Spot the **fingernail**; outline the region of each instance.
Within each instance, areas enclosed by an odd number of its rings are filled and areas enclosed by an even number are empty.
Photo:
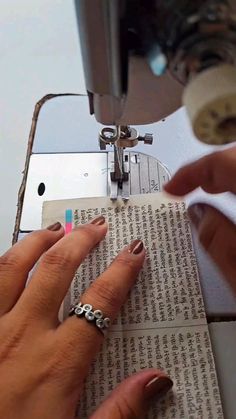
[[[155,398],[155,400],[159,400],[162,397],[171,389],[173,385],[173,381],[170,378],[162,376],[160,377],[156,377],[151,380],[145,387],[145,398],[147,399],[151,399]]]
[[[91,221],[91,225],[92,224],[99,226],[103,225],[105,223],[105,219],[104,216],[101,216],[97,217]]]
[[[204,215],[205,210],[206,208],[205,204],[195,204],[191,206],[190,206],[188,210],[188,214],[191,221],[198,230],[198,228],[200,223]]]
[[[141,250],[142,252],[144,246],[142,241],[140,240],[134,240],[130,245],[128,250],[130,254],[131,253],[136,255],[140,253],[141,253]]]
[[[53,231],[58,231],[61,227],[61,223],[59,222],[57,222],[47,227],[48,230]]]

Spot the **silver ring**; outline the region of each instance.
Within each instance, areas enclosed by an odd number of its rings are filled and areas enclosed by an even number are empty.
[[[92,322],[99,330],[101,333],[105,334],[109,327],[111,323],[111,321],[109,317],[105,317],[102,311],[98,309],[94,310],[91,304],[82,304],[80,301],[79,303],[72,306],[69,312],[69,316],[71,316],[75,315],[78,317],[84,317],[88,322]]]

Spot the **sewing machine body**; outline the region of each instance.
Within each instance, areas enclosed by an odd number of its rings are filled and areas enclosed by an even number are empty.
[[[221,0],[199,0],[195,2],[171,0],[167,2],[159,0],[116,0],[112,1],[102,0],[75,0],[75,6],[78,23],[87,92],[90,112],[101,124],[115,127],[102,128],[99,138],[100,149],[104,150],[108,144],[114,146],[114,156],[110,171],[111,182],[110,195],[111,199],[116,199],[119,194],[125,199],[129,199],[129,188],[127,183],[132,165],[128,157],[124,155],[124,148],[136,146],[141,139],[148,144],[152,144],[152,132],[148,131],[147,135],[141,136],[133,126],[154,123],[168,116],[185,103],[196,136],[202,141],[208,144],[223,144],[235,140],[236,132],[236,2]]]
[[[192,123],[193,130],[200,140],[211,145],[235,141],[236,131],[236,0],[199,0],[192,2],[185,0],[171,0],[167,2],[158,0],[75,0],[75,7],[77,16],[86,85],[89,97],[90,113],[95,115],[96,119],[104,125],[141,125],[156,122],[172,113],[184,103]],[[204,93],[200,99],[198,93],[202,87]],[[212,90],[216,91],[215,97]]]

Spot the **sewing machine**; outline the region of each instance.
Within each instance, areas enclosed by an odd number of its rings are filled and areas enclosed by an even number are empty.
[[[70,94],[46,96],[36,105],[31,129],[23,183],[20,191],[14,241],[33,230],[40,228],[42,202],[47,200],[109,195],[114,200],[119,194],[126,200],[132,194],[158,192],[173,173],[187,161],[193,160],[214,150],[216,145],[227,143],[236,138],[236,2],[202,0],[194,2],[179,0],[165,1],[77,0],[75,4],[78,20],[88,96]],[[209,326],[215,355],[224,409],[229,418],[236,417],[235,394],[236,360],[234,355],[236,323],[213,322]],[[196,243],[196,251],[208,320],[236,318],[236,302],[217,269]],[[208,196],[200,190],[188,197],[188,202],[201,201],[211,202],[236,221],[234,197],[226,195],[217,197]],[[180,108],[182,103],[186,104],[186,109]],[[93,112],[96,118],[88,114]],[[228,352],[225,357],[225,346]]]
[[[166,2],[158,0],[147,1],[143,0],[120,1],[92,0],[75,1],[89,104],[90,111],[101,124],[116,126],[102,128],[99,137],[100,150],[104,150],[111,143],[114,147],[114,158],[111,164],[110,174],[111,180],[111,199],[116,199],[120,193],[125,200],[129,198],[130,157],[123,149],[136,146],[140,141],[152,145],[153,138],[152,133],[141,134],[129,125],[143,125],[158,121],[164,118],[180,107],[182,102],[185,104],[195,135],[202,141],[208,144],[224,144],[235,140],[236,136],[236,5],[234,1],[198,1],[194,2],[173,0]]]

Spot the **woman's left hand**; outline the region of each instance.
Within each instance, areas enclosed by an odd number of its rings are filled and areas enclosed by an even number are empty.
[[[63,227],[58,223],[47,229],[31,233],[0,258],[0,417],[6,419],[65,419],[74,418],[75,409],[82,391],[84,381],[88,374],[90,365],[104,339],[102,334],[95,325],[90,323],[84,318],[70,317],[61,324],[58,320],[58,311],[70,285],[76,269],[95,245],[103,239],[107,231],[107,224],[102,216],[91,223],[79,227],[65,237]],[[144,261],[145,251],[141,241],[135,241],[129,246],[123,249],[111,265],[90,287],[81,297],[81,301],[101,310],[112,319],[116,316],[121,306],[126,300],[129,290],[133,285]],[[114,419],[129,418],[143,418],[151,398],[165,394],[173,384],[163,372],[153,369],[140,372],[124,381],[99,408],[92,418],[110,418]],[[29,272],[39,259],[39,262],[28,287],[25,286]]]

